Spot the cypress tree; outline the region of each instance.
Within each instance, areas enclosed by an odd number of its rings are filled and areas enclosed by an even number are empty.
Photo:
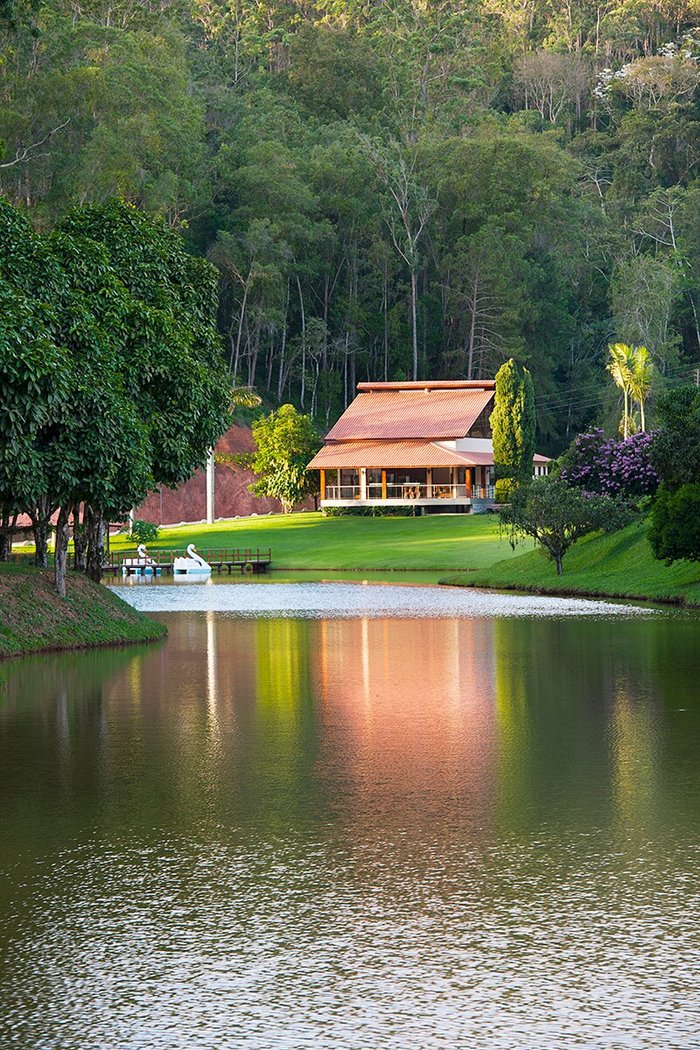
[[[529,482],[532,478],[535,447],[536,416],[533,384],[530,372],[511,358],[499,370],[496,376],[495,406],[489,421],[492,429],[496,480],[496,498],[498,502],[508,502],[514,489]]]

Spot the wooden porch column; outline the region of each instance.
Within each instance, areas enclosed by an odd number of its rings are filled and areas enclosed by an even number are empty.
[[[465,470],[465,476],[466,494],[467,498],[471,498],[472,492],[472,468],[468,467]]]
[[[382,496],[382,500],[387,500],[387,489],[386,474],[386,470],[382,469],[381,474]]]
[[[432,498],[432,468],[427,468],[426,473],[426,498]]]
[[[320,498],[325,500],[325,493],[326,489],[325,476],[326,473],[324,468],[320,468]]]
[[[359,468],[360,496],[360,501],[365,501],[367,497],[366,470],[366,468]]]
[[[452,494],[453,498],[457,499],[457,468],[453,466],[451,469],[452,489]]]

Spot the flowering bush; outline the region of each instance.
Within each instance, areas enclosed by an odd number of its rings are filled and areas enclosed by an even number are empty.
[[[629,498],[637,498],[655,493],[659,484],[659,478],[652,464],[650,455],[652,435],[643,432],[633,435],[625,440],[606,439],[602,430],[597,428],[587,433],[578,436],[562,458],[560,475],[568,484],[592,493]]]

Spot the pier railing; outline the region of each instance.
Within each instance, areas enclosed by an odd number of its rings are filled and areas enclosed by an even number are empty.
[[[245,572],[266,572],[272,561],[271,548],[243,548],[197,548],[197,552],[215,571],[231,573],[235,569]],[[103,563],[103,571],[107,574],[121,572],[126,562],[129,567],[137,567],[141,560],[136,549],[121,549],[117,551],[106,551]],[[180,557],[187,557],[187,550],[180,549],[155,549],[147,552],[148,562],[143,562],[144,567],[148,564],[165,572],[172,572],[174,559]],[[9,561],[18,564],[33,564],[34,558],[33,551],[11,552]],[[76,555],[71,551],[67,556],[68,567],[73,569]],[[49,564],[53,566],[53,552],[49,552]]]
[[[197,548],[197,554],[205,560],[214,570],[221,572],[225,570],[231,573],[235,568],[243,572],[265,572],[272,561],[271,548],[245,548]],[[188,557],[184,549],[155,549],[147,552],[147,564],[164,572],[171,572],[175,558]],[[121,550],[107,554],[103,568],[105,572],[121,572],[127,562],[127,567],[135,567],[140,561],[137,550]],[[72,565],[72,554],[70,564]]]

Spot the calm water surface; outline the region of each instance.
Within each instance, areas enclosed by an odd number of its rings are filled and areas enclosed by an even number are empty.
[[[272,588],[227,588],[166,587],[173,609],[201,609],[202,594],[217,595],[208,611],[159,612],[171,634],[163,646],[27,659],[0,666],[0,1047],[26,1050],[296,1050],[404,1050],[468,1048],[700,1048],[700,621],[691,615],[589,603],[554,603],[403,588],[345,587],[254,599]],[[141,603],[164,607],[158,589],[132,588]]]

